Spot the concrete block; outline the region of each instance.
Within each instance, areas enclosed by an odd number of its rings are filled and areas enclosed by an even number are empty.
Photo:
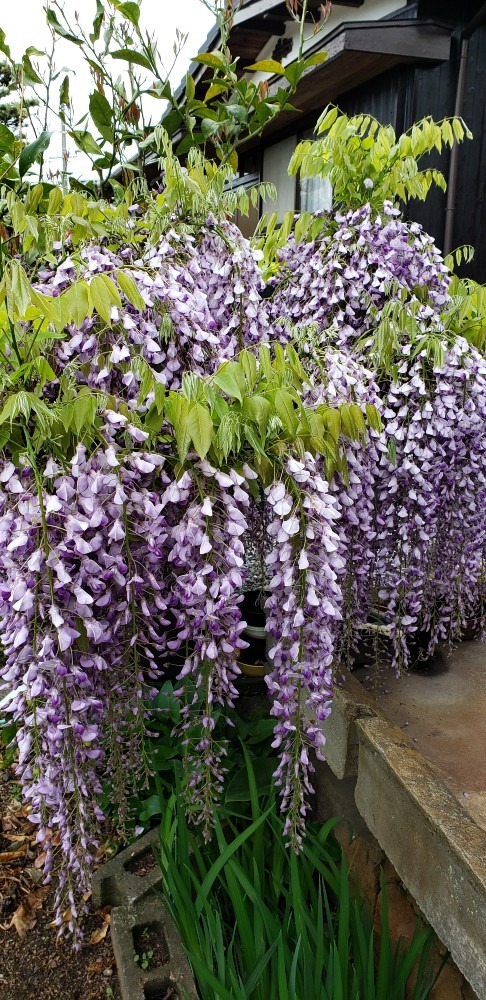
[[[355,777],[339,779],[327,763],[313,758],[315,770],[312,781],[315,792],[315,817],[320,823],[324,823],[330,818],[340,816],[345,817],[350,829],[354,835],[361,834],[366,835],[366,825],[357,808],[354,797],[356,781]]]
[[[402,732],[378,717],[360,718],[356,723],[359,740],[359,763],[355,797],[360,813],[428,921],[451,953],[452,958],[481,1000],[486,1000],[486,833],[476,825],[432,768]]]
[[[122,1000],[197,1000],[197,992],[189,963],[178,932],[163,903],[161,892],[161,874],[157,859],[159,847],[159,831],[154,828],[107,863],[95,873],[92,885],[92,899],[95,907],[112,906],[111,933],[121,992]],[[157,948],[157,967],[144,969],[134,958],[143,951],[143,935],[149,933]]]
[[[113,906],[132,905],[148,893],[161,887],[161,874],[157,859],[159,851],[159,831],[155,827],[117,855],[95,872],[92,882],[92,900],[96,909],[109,905]],[[138,869],[143,874],[136,874]]]

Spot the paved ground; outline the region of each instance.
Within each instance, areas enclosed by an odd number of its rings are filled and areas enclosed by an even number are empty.
[[[486,644],[478,641],[466,641],[453,650],[444,649],[434,660],[398,678],[385,668],[360,670],[356,674],[368,690],[373,692],[380,707],[390,721],[402,728],[413,741],[424,757],[434,765],[441,775],[446,785],[479,826],[486,829]]]

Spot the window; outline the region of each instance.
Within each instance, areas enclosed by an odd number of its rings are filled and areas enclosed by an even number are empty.
[[[332,191],[332,185],[328,178],[314,177],[303,177],[300,181],[300,211],[304,212],[331,211],[333,202]]]
[[[267,200],[262,208],[267,215],[277,211],[278,221],[282,222],[284,216],[287,211],[295,211],[296,203],[296,176],[288,176],[288,166],[296,146],[296,136],[293,135],[265,149],[263,156],[263,181],[274,184],[277,190],[277,199],[273,201]]]

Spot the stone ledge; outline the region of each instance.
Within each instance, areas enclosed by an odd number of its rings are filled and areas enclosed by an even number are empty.
[[[359,811],[421,910],[451,954],[456,964],[482,1000],[486,1000],[486,833],[478,827],[407,737],[383,718],[368,716],[354,721],[359,743],[358,775],[355,796]]]
[[[359,739],[355,724],[358,719],[369,716],[378,717],[382,716],[374,700],[350,673],[345,673],[343,683],[335,686],[331,714],[321,727],[326,739],[325,757],[326,761],[337,778],[341,779],[356,776],[358,772],[358,761]]]

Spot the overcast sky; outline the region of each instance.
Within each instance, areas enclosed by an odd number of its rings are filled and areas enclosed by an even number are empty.
[[[159,50],[166,66],[171,66],[173,59],[172,49],[177,28],[188,36],[183,52],[178,61],[172,77],[173,84],[177,84],[184,74],[192,57],[197,54],[213,23],[211,15],[201,0],[141,0],[141,24],[158,37]],[[46,25],[44,12],[45,0],[0,0],[0,27],[4,30],[14,58],[19,59],[29,45],[42,49],[50,45],[50,35]],[[70,90],[76,114],[80,116],[87,107],[87,97],[94,85],[83,63],[78,47],[61,39],[56,47],[55,63],[58,69],[70,68]],[[74,21],[74,14],[77,9],[82,23],[89,31],[96,8],[96,0],[64,0],[64,9],[70,21]],[[52,171],[61,167],[61,147],[58,121],[51,121],[48,126],[55,131],[46,158]],[[86,173],[84,156],[70,152],[70,168],[73,173]],[[59,80],[54,86],[59,89]]]

